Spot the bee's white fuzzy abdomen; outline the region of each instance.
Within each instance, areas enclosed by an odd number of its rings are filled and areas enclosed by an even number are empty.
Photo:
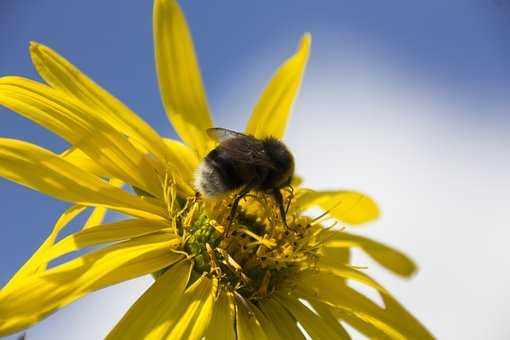
[[[226,194],[228,190],[223,181],[220,174],[204,160],[200,163],[195,172],[194,181],[194,186],[196,190],[206,198],[217,198],[222,196]]]

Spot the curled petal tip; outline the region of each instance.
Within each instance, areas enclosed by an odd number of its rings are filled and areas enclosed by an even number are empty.
[[[33,41],[33,40],[29,42],[29,50],[31,54],[37,53],[46,46],[36,41]]]
[[[312,41],[312,34],[309,32],[305,32],[307,33],[304,33],[301,40],[301,44],[305,44],[310,45]]]

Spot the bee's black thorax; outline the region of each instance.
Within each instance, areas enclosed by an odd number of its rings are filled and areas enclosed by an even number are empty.
[[[232,208],[229,216],[226,234],[229,234],[229,226],[235,218],[237,208],[241,199],[251,191],[265,192],[272,195],[279,208],[283,224],[287,227],[286,216],[286,211],[280,189],[290,184],[294,171],[294,163],[293,156],[284,144],[275,138],[270,138],[259,139],[253,136],[221,128],[212,128],[207,130],[208,135],[219,141],[218,146],[210,152],[199,165],[195,173],[194,187],[206,198],[217,198],[235,190],[239,190],[232,201]]]
[[[294,161],[292,155],[283,143],[274,138],[258,139],[251,136],[240,136],[223,141],[204,158],[205,167],[200,167],[200,174],[195,186],[207,196],[219,196],[230,191],[236,190],[242,187],[257,191],[270,191],[274,189],[279,189],[290,183],[294,170]]]
[[[264,180],[261,185],[261,189],[266,190],[282,187],[289,184],[294,171],[294,160],[292,155],[285,145],[280,141],[274,138],[267,138],[263,140],[264,149],[273,166],[269,169],[265,179]]]
[[[245,180],[238,174],[236,162],[224,149],[220,148],[215,148],[206,156],[205,160],[212,169],[219,174],[222,180],[223,184],[227,190],[232,190],[236,189],[240,187],[244,184]]]

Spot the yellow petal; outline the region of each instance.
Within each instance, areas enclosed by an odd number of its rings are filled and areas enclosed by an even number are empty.
[[[78,206],[72,206],[63,213],[57,221],[51,233],[39,248],[32,256],[18,271],[4,287],[6,289],[14,285],[24,279],[38,272],[45,270],[47,262],[43,261],[45,255],[48,250],[54,243],[61,230],[86,209],[86,207]]]
[[[276,300],[300,323],[312,339],[351,339],[343,332],[339,331],[338,325],[338,321],[335,319],[332,325],[313,312],[304,305],[295,297],[287,294],[280,293],[276,295]]]
[[[304,334],[298,329],[296,319],[275,300],[272,298],[267,298],[260,301],[259,305],[261,310],[267,318],[271,322],[276,326],[275,328],[279,335],[283,339],[305,339]]]
[[[234,328],[235,320],[235,309],[232,294],[222,289],[214,303],[212,319],[205,334],[205,338],[209,340],[235,340],[236,336]]]
[[[133,220],[127,220],[106,224],[94,226],[68,236],[63,239],[47,250],[44,256],[45,261],[50,261],[56,258],[74,251],[99,244],[125,240],[157,232],[163,229],[169,228],[168,223],[161,221],[153,221],[141,219],[135,219]],[[180,242],[176,240],[176,245]]]
[[[346,248],[340,247],[329,247],[325,245],[319,249],[320,259],[319,257],[320,264],[325,264],[334,267],[339,266],[343,266],[349,264],[350,258],[350,248],[344,247]]]
[[[106,338],[108,340],[129,338],[134,339],[161,339],[154,336],[149,337],[149,334],[165,320],[165,316],[174,310],[179,302],[188,282],[192,267],[190,260],[184,260],[172,266],[154,282],[150,288],[144,293],[128,311]]]
[[[263,327],[261,321],[259,321],[259,317],[264,315],[258,310],[258,308],[249,302],[244,303],[237,301],[235,305],[236,309],[236,332],[238,340],[249,340],[258,339],[262,340],[269,339],[276,339],[278,335],[274,327],[267,327],[269,323],[265,317],[262,318],[266,327]],[[270,335],[272,336],[266,336],[266,332]]]
[[[257,306],[253,303],[247,302],[247,306],[250,308],[250,312],[252,312],[254,316],[260,323],[268,340],[269,339],[285,339],[289,338],[286,335],[282,337],[282,330],[277,329],[282,326],[279,324],[267,314],[263,310],[259,302]]]
[[[320,264],[318,268],[321,273],[330,274],[340,278],[354,280],[373,288],[380,292],[384,294],[388,294],[388,292],[378,283],[367,275],[351,267],[345,266],[331,266],[324,264]]]
[[[7,289],[1,289],[0,294],[0,335],[6,335],[27,327],[56,310],[72,302],[90,292],[143,275],[157,271],[170,265],[183,257],[168,250],[171,245],[166,234],[159,234],[142,237],[106,248],[65,263],[49,270],[40,275],[33,275]]]
[[[178,141],[170,139],[164,139],[166,145],[168,149],[168,165],[173,173],[177,174],[180,178],[177,184],[184,195],[193,195],[195,191],[192,185],[193,181],[194,172],[198,165],[199,161],[197,156],[190,147]]]
[[[370,318],[365,318],[361,315],[356,314],[342,309],[332,309],[332,314],[337,318],[347,323],[354,328],[363,334],[369,339],[386,339],[384,340],[402,339],[402,335],[398,333],[392,335],[395,337],[391,337],[388,333],[383,331],[375,326],[373,324],[378,324],[377,321],[372,320],[371,322],[366,320],[370,320]],[[316,302],[312,305],[316,308]],[[384,324],[381,328],[385,328]],[[389,332],[391,333],[391,329]]]
[[[196,58],[192,40],[185,18],[176,0],[156,0],[154,6],[154,37],[157,72],[161,97],[168,116],[177,133],[182,139],[202,156],[207,152],[209,141],[205,131],[213,126],[208,107],[207,100],[201,77],[199,66]]]
[[[0,138],[0,175],[12,181],[62,200],[75,203],[80,205],[91,206],[99,205],[139,217],[153,219],[161,219],[168,215],[165,208],[151,204],[140,198],[130,194],[105,182],[101,179],[85,172],[49,151],[32,144],[16,140]]]
[[[32,60],[40,76],[49,84],[53,87],[58,89],[100,113],[103,118],[112,126],[118,129],[119,131],[141,143],[147,151],[153,153],[159,158],[164,158],[166,152],[165,147],[158,133],[153,129],[142,119],[116,98],[93,81],[72,64],[60,55],[48,47],[38,43],[32,42],[30,48]]]
[[[160,197],[162,189],[158,172],[162,173],[162,169],[155,169],[145,154],[132,145],[124,135],[109,125],[102,119],[100,114],[82,105],[74,99],[57,90],[30,80],[17,77],[5,77],[0,79],[0,104],[32,120],[60,136],[76,147],[80,149],[109,173],[111,177],[115,177],[149,192],[155,196]]]
[[[195,282],[177,299],[175,307],[161,318],[161,323],[150,333],[149,338],[158,339],[200,339],[204,334],[209,324],[212,317],[212,313],[217,286],[216,279],[211,280],[202,276]]]
[[[398,330],[398,328],[386,313],[384,309],[380,307],[367,298],[340,282],[336,282],[329,277],[324,275],[318,275],[311,277],[307,277],[300,281],[299,286],[294,293],[300,298],[306,299],[312,303],[325,303],[332,307],[336,308],[342,312],[337,315],[343,320],[349,322],[350,318],[343,318],[343,313],[349,315],[355,315],[355,320],[359,319],[363,320],[386,336],[395,339],[405,339],[404,333]],[[308,286],[313,283],[315,286]]]
[[[352,225],[356,225],[368,222],[378,218],[379,214],[379,210],[376,203],[368,196],[361,193],[349,191],[316,191],[308,190],[300,195],[292,204],[302,210],[315,206],[319,206],[333,217],[338,220]]]
[[[88,229],[94,226],[97,226],[101,224],[107,212],[107,209],[103,207],[96,207],[98,208],[94,208],[91,214],[84,225],[83,224],[83,229]]]
[[[366,321],[359,316],[351,312],[345,310],[332,308],[326,304],[316,300],[311,302],[311,304],[313,307],[322,317],[330,320],[330,324],[334,321],[342,320],[362,333],[371,339],[393,339],[377,328],[370,323]]]
[[[177,168],[183,170],[183,178],[189,181],[193,178],[192,177],[193,173],[198,166],[199,160],[197,156],[193,151],[193,150],[181,142],[170,139],[164,139],[166,145],[170,151],[172,155],[171,159],[168,161],[172,164],[175,164]]]
[[[298,93],[310,52],[311,38],[311,34],[305,34],[302,39],[298,51],[281,66],[277,71],[264,91],[256,106],[246,127],[246,132],[258,138],[262,138],[271,136],[279,139],[283,138],[291,112],[293,104]]]
[[[417,321],[403,309],[383,308],[350,287],[337,280],[336,276],[328,273],[307,271],[302,273],[297,287],[295,291],[297,296],[307,299],[320,301],[329,305],[353,314],[369,323],[392,338],[433,339],[432,335]],[[378,291],[385,296],[390,296],[386,291]]]
[[[356,312],[354,313],[345,309],[339,309],[335,311],[335,315],[340,319],[367,336],[370,339],[402,340],[411,339],[423,339],[419,337],[406,337],[401,333],[379,319],[363,312]]]
[[[328,326],[334,328],[336,333],[338,333],[340,338],[347,339],[351,338],[349,334],[345,329],[339,322],[339,318],[335,316],[333,307],[331,308],[325,304],[315,301],[312,303],[310,303],[314,309],[320,316],[324,321],[328,323]]]
[[[322,243],[322,245],[319,249],[320,259],[319,257],[320,262],[334,267],[340,265],[344,265],[349,264],[350,258],[350,248],[347,246],[335,246],[334,242],[336,241],[339,236],[337,231],[333,230],[327,230],[323,229],[320,234],[321,239],[318,241]]]
[[[87,219],[82,229],[87,229],[91,227],[96,226],[101,224],[105,216],[106,216],[107,210],[105,207],[95,207],[89,217]],[[115,187],[120,188],[122,187],[124,183],[123,182],[116,179],[109,179],[109,184]]]
[[[69,223],[86,209],[86,207],[80,206],[72,206],[63,213],[57,221],[51,233],[39,248],[32,256],[18,271],[5,286],[6,288],[14,284],[20,280],[31,275],[45,271],[47,266],[48,259],[47,253],[53,245],[59,234]],[[92,213],[87,220],[83,228],[86,228],[100,224],[105,214],[107,209],[102,207],[99,207],[94,209]],[[118,187],[121,183],[115,180],[110,180],[110,184]],[[159,222],[151,222],[155,224]]]
[[[295,188],[301,186],[303,182],[304,181],[302,177],[297,175],[294,175],[292,178],[291,182],[291,186]]]
[[[331,263],[335,252],[341,249],[353,248],[358,247],[362,249],[374,260],[384,267],[401,276],[408,277],[415,273],[417,268],[413,261],[403,253],[386,245],[364,237],[343,232],[335,231],[329,231],[327,237],[328,241],[324,244],[326,262]]]
[[[97,162],[93,160],[88,156],[80,149],[75,147],[71,147],[60,154],[62,158],[83,170],[83,171],[88,172],[100,177],[108,177],[108,172],[101,167]]]
[[[416,334],[420,334],[424,338],[433,338],[432,334],[426,329],[424,327],[418,320],[401,305],[395,298],[388,294],[383,294],[379,293],[387,310],[392,314],[399,315],[402,319],[402,323],[409,325],[415,330]]]

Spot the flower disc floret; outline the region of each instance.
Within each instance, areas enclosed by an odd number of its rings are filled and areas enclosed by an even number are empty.
[[[322,229],[311,218],[295,213],[288,215],[288,227],[282,223],[278,207],[271,197],[263,193],[257,193],[246,196],[230,226],[228,221],[233,198],[232,194],[221,200],[211,202],[198,197],[189,198],[183,208],[178,214],[179,218],[177,232],[182,240],[182,249],[194,262],[192,277],[196,280],[205,273],[211,277],[217,278],[221,286],[230,291],[235,292],[251,302],[269,296],[299,271],[312,266],[316,261],[318,256],[318,235]],[[286,199],[289,204],[293,196],[286,193]]]

